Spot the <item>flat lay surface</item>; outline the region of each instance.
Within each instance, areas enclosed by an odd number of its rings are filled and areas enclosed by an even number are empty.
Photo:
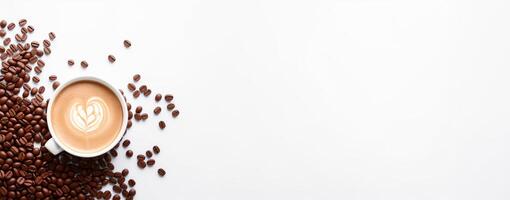
[[[389,199],[393,200],[424,199],[510,199],[510,145],[510,29],[508,25],[510,1],[457,1],[453,0],[411,1],[387,0],[325,1],[234,1],[230,0],[210,1],[133,1],[88,1],[82,0],[14,1],[2,1],[2,17],[13,22],[25,17],[40,33],[55,32],[58,38],[52,43],[52,54],[45,59],[46,67],[42,77],[57,74],[61,83],[78,76],[89,75],[97,76],[124,90],[136,72],[142,76],[140,80],[155,92],[172,94],[181,114],[174,120],[167,111],[142,123],[135,122],[126,137],[131,140],[130,148],[137,154],[158,145],[162,152],[156,156],[157,166],[139,170],[135,158],[126,159],[124,147],[119,147],[119,156],[113,161],[119,169],[128,168],[137,182],[135,199],[214,199],[223,200],[254,199]],[[150,98],[140,97],[133,103],[134,107],[141,105],[151,113],[154,105],[153,94]],[[166,170],[165,178],[158,177],[157,170],[160,166]],[[162,119],[166,119],[166,128],[162,132],[157,123]],[[122,42],[128,38],[133,44],[128,50]],[[89,63],[86,70],[78,66],[83,59]],[[68,59],[75,59],[75,67],[67,66]],[[107,61],[110,54],[115,56],[114,64]],[[33,35],[39,40],[47,35]]]

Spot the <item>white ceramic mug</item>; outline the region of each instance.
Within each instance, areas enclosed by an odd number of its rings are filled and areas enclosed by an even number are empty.
[[[52,138],[46,142],[44,146],[53,154],[55,155],[63,151],[65,151],[73,155],[81,157],[93,157],[98,156],[109,151],[120,141],[124,134],[126,130],[128,118],[128,113],[126,103],[120,91],[116,89],[108,83],[100,78],[89,76],[75,78],[59,86],[53,95],[49,102],[47,109],[47,122],[50,133],[52,136]],[[80,81],[90,81],[101,84],[111,90],[116,96],[120,102],[122,109],[122,125],[116,138],[105,148],[96,152],[86,153],[78,152],[70,148],[59,139],[53,128],[52,115],[53,100],[59,95],[61,91],[71,84]]]

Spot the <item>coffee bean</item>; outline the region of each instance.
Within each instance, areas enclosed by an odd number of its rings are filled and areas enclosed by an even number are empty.
[[[35,83],[39,83],[40,82],[40,78],[36,76],[34,76],[33,78],[32,76],[32,81]]]
[[[156,162],[154,159],[150,159],[147,161],[147,165],[149,166],[153,166]]]
[[[133,151],[132,150],[128,150],[127,152],[126,150],[126,157],[131,158],[133,155]]]
[[[165,122],[163,121],[159,121],[159,125],[160,129],[164,129],[166,126]]]
[[[140,160],[144,160],[146,158],[145,155],[141,154],[139,154],[138,156],[137,154],[137,159]]]
[[[7,25],[7,29],[10,31],[13,30],[16,26],[14,23],[10,23]]]
[[[129,179],[128,181],[128,185],[131,187],[135,186],[136,185],[136,181],[132,179]]]
[[[22,36],[20,34],[16,34],[15,37],[16,41],[21,42],[22,40]]]
[[[153,111],[155,115],[158,115],[161,111],[162,110],[160,106],[158,106],[153,110],[155,111]]]
[[[127,139],[123,141],[122,146],[124,147],[128,147],[130,143],[130,140]]]
[[[151,89],[148,89],[145,93],[144,91],[144,96],[146,96],[146,97],[150,95],[152,93]]]
[[[119,185],[114,185],[112,188],[112,190],[116,193],[120,193],[122,190]],[[114,197],[115,199],[115,196]]]
[[[142,169],[146,167],[146,164],[144,160],[139,159],[137,162],[137,166]]]
[[[28,32],[30,33],[34,32],[35,29],[33,29],[35,28],[29,25],[27,28]]]
[[[102,198],[108,200],[111,198],[112,193],[109,191],[105,191],[103,194]]]
[[[155,100],[157,102],[159,102],[162,98],[162,96],[159,92],[157,95],[156,93]]]
[[[118,152],[114,149],[112,149],[111,148],[110,153],[113,157],[117,157],[118,156]]]
[[[165,97],[165,101],[169,102],[173,100],[173,95],[168,95],[170,94],[166,95],[165,95],[164,99]]]
[[[148,118],[148,114],[147,113],[143,113],[142,115],[141,113],[141,119],[143,120],[147,120]]]
[[[123,169],[122,172],[122,176],[126,177],[129,173],[129,170],[127,169]],[[122,180],[122,182],[123,182],[123,181]]]
[[[141,106],[137,106],[135,110],[136,113],[141,113],[143,108]]]
[[[2,28],[2,29],[6,27],[7,25],[7,21],[5,20],[1,20],[0,23],[0,28]]]
[[[133,81],[136,82],[138,82],[141,78],[140,74],[135,74],[133,77]]]
[[[150,150],[147,150],[146,153],[147,158],[151,158],[153,154]]]
[[[61,84],[57,81],[55,81],[54,83],[53,81],[52,87],[55,91],[60,85]]]
[[[80,64],[82,68],[87,68],[88,67],[88,63],[85,61],[81,61],[81,63]]]
[[[55,33],[51,32],[47,35],[49,35],[49,39],[52,40],[54,40],[56,37]]]
[[[43,94],[45,90],[45,87],[44,86],[40,86],[39,89],[38,93],[41,94]]]
[[[74,64],[74,60],[70,59],[67,61],[67,62],[69,66],[73,66]]]
[[[160,149],[159,146],[155,145],[154,147],[153,145],[153,151],[155,154],[159,154],[160,153]]]
[[[6,46],[8,46],[10,44],[11,40],[10,38],[5,38],[3,41],[3,45]]]
[[[41,67],[37,66],[34,68],[34,71],[37,73],[35,74],[40,74],[42,71]]]
[[[114,63],[116,60],[116,58],[112,55],[108,55],[108,59],[110,63]]]
[[[124,43],[125,48],[129,48],[131,46],[131,42],[128,40],[124,40],[123,45]]]
[[[112,200],[119,200],[122,198],[117,194],[115,194],[112,198]]]
[[[140,95],[140,91],[136,90],[133,92],[133,97],[136,98],[138,98]]]
[[[167,110],[170,111],[174,109],[175,107],[176,106],[172,103],[169,103],[167,106]]]
[[[145,93],[147,90],[147,86],[145,85],[143,85],[139,87],[139,91],[142,93]]]
[[[57,80],[57,76],[55,75],[50,75],[49,78],[50,81],[54,81]]]
[[[51,53],[51,49],[47,47],[46,46],[43,50],[45,55],[50,55]]]
[[[164,175],[165,177],[166,171],[164,169],[160,168],[159,170],[158,168],[158,172],[159,176],[163,177]]]
[[[136,87],[133,83],[129,83],[127,86],[127,87],[129,91],[133,91],[137,88]]]
[[[172,112],[172,116],[175,118],[180,114],[179,110],[173,110]]]
[[[6,31],[2,29],[0,29],[0,38],[1,38],[5,37],[6,33]]]
[[[38,60],[37,62],[37,66],[41,68],[43,68],[45,66],[45,62],[41,60]]]
[[[50,47],[51,46],[51,42],[48,40],[44,40],[43,43],[44,47]]]
[[[133,121],[129,120],[128,119],[127,126],[128,129],[132,127],[132,122]]]
[[[19,26],[25,26],[27,24],[27,20],[26,19],[22,19],[20,20],[19,21]]]

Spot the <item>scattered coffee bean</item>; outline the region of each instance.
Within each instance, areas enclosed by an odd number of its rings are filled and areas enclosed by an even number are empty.
[[[155,115],[158,115],[161,111],[162,110],[160,106],[158,106],[153,110],[155,111],[153,111]]]
[[[122,190],[120,186],[118,185],[114,185],[112,188],[112,190],[116,193],[120,193]],[[115,196],[114,197],[115,199]]]
[[[131,46],[131,42],[128,40],[124,40],[123,45],[124,43],[125,48],[129,48]]]
[[[172,115],[175,119],[180,113],[179,110],[176,110],[172,111]]]
[[[126,150],[126,157],[131,158],[133,155],[133,151],[132,150],[128,150],[127,152]]]
[[[142,85],[139,87],[139,91],[142,93],[146,92],[148,88],[147,87],[146,85]]]
[[[35,29],[33,29],[35,28],[29,25],[27,28],[28,32],[30,33],[34,32]]]
[[[5,38],[3,41],[3,45],[6,46],[8,46],[10,44],[11,40],[10,38]]]
[[[165,177],[166,171],[164,169],[160,168],[159,170],[158,168],[158,172],[159,176],[163,177],[164,175]]]
[[[127,86],[127,87],[129,91],[133,91],[137,88],[136,87],[133,83],[129,83]]]
[[[161,153],[160,152],[160,150],[159,146],[155,145],[156,146],[152,146],[154,147],[152,148],[154,153],[157,154]]]
[[[43,50],[45,55],[50,55],[51,53],[51,49],[47,47],[46,46]]]
[[[54,83],[53,81],[52,87],[55,91],[60,85],[61,84],[57,81],[55,81]]]
[[[133,121],[129,120],[128,119],[127,126],[128,129],[132,127],[132,122]]]
[[[135,74],[133,77],[133,81],[136,82],[138,82],[141,78],[140,74]]]
[[[136,98],[138,98],[140,95],[140,91],[139,90],[135,90],[133,93],[133,97]]]
[[[154,159],[150,159],[147,161],[147,165],[149,166],[153,166],[156,162]]]
[[[74,60],[70,59],[67,61],[67,62],[69,66],[73,66],[75,64]]]
[[[44,40],[43,43],[44,47],[50,47],[51,46],[51,42],[48,40]]]
[[[5,20],[1,20],[0,23],[0,28],[2,28],[2,29],[6,27],[7,25],[7,21]]]
[[[137,106],[135,110],[136,113],[141,113],[143,109],[141,106]]]
[[[116,60],[116,59],[113,55],[109,55],[108,58],[108,59],[110,63],[114,63]]]
[[[5,37],[6,33],[6,31],[2,29],[0,29],[0,38],[1,38]]]
[[[45,87],[44,86],[40,86],[38,92],[39,94],[43,94],[45,91]]]
[[[120,200],[121,199],[120,195],[116,194],[112,197],[112,200]]]
[[[138,156],[137,154],[137,159],[140,160],[145,160],[146,157],[144,156],[146,155],[140,154]]]
[[[55,33],[51,32],[49,34],[49,38],[50,40],[54,40],[56,37]]]
[[[164,121],[159,121],[159,125],[160,129],[165,129],[166,125]]]
[[[27,24],[27,20],[26,19],[22,19],[20,20],[19,21],[19,26],[25,26]]]
[[[123,141],[122,146],[124,147],[128,147],[130,143],[130,140],[127,139]]]
[[[85,61],[81,61],[81,63],[80,63],[82,68],[87,68],[88,67],[88,63]]]
[[[57,80],[57,76],[55,75],[50,75],[49,78],[50,81],[54,81]]]
[[[155,100],[157,102],[159,102],[162,98],[162,96],[159,92],[157,95],[156,93]]]
[[[134,187],[136,185],[136,181],[132,179],[130,179],[128,180],[128,184],[130,187]]]
[[[34,76],[33,78],[32,76],[32,81],[35,83],[39,83],[40,82],[40,78],[38,76]]]
[[[175,107],[176,106],[172,103],[169,103],[167,106],[167,110],[170,111],[174,109]]]
[[[146,97],[150,95],[152,93],[151,89],[148,89],[148,90],[144,92],[144,96],[146,96]]]
[[[123,169],[121,173],[123,174],[121,175],[125,177],[129,174],[129,170],[127,169]],[[122,180],[122,182],[123,182],[123,181]]]
[[[142,121],[143,120],[147,120],[148,118],[148,114],[146,113],[145,113],[141,114]]]
[[[110,153],[113,157],[117,157],[118,156],[118,152],[114,149],[112,149],[111,151],[110,149]]]
[[[173,95],[168,95],[170,94],[166,95],[165,95],[164,99],[165,97],[165,101],[170,102],[173,100]]]
[[[137,162],[138,167],[142,169],[146,167],[146,164],[144,160],[139,159]]]
[[[151,158],[153,154],[150,150],[147,150],[146,153],[147,158]]]
[[[10,31],[13,30],[16,26],[14,23],[10,23],[7,25],[7,29]]]

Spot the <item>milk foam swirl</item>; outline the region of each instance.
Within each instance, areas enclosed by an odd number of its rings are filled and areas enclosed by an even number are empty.
[[[100,127],[101,124],[105,118],[105,116],[107,113],[107,109],[106,105],[101,98],[93,97],[87,100],[86,105],[82,105],[81,103],[76,103],[71,106],[70,113],[69,117],[72,124],[75,128],[85,133],[93,131]]]

